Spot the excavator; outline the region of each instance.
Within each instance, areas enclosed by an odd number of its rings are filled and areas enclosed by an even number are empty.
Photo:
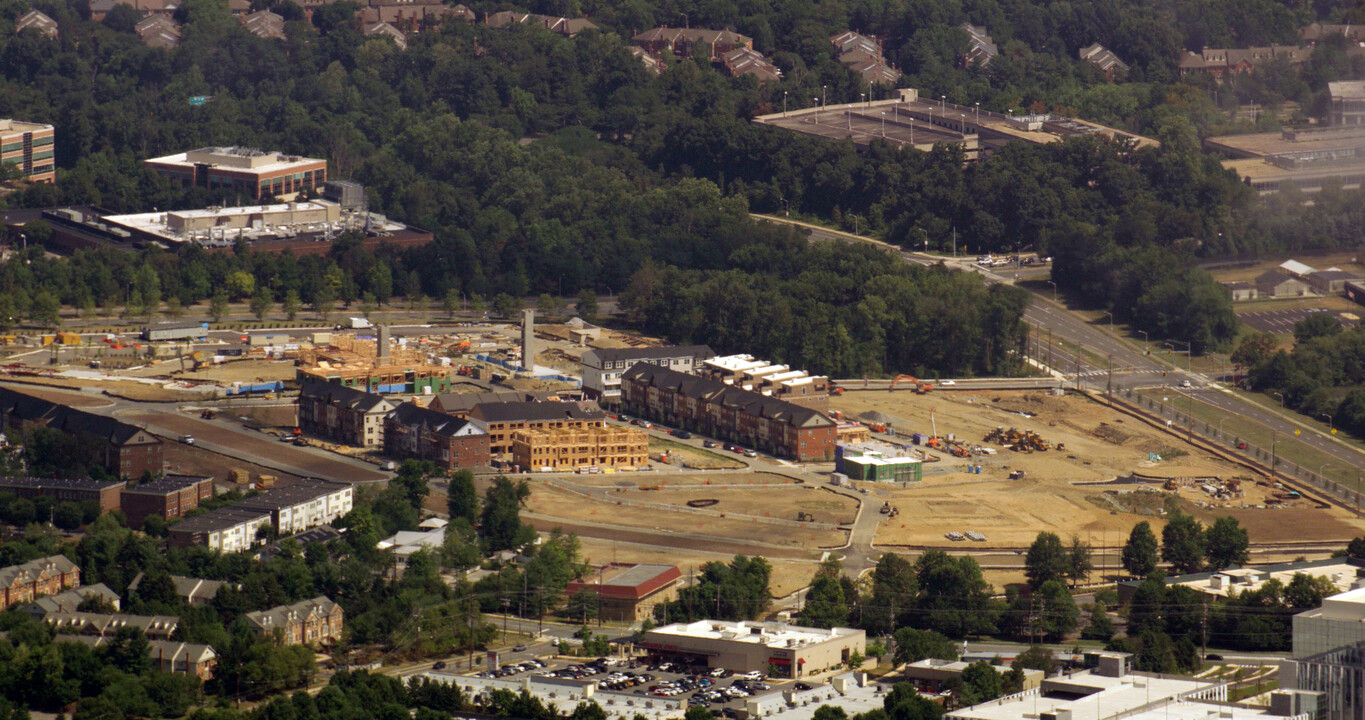
[[[908,381],[914,385],[914,392],[921,395],[926,394],[935,388],[932,384],[923,382],[913,376],[905,374],[899,374],[891,383],[888,390],[893,392],[901,381]]]

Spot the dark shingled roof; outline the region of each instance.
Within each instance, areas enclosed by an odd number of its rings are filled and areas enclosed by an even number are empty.
[[[696,398],[731,409],[797,427],[834,426],[834,422],[817,411],[803,406],[732,386],[722,382],[679,372],[647,363],[638,363],[624,373],[623,381],[637,382],[691,398]]]
[[[381,395],[370,393],[323,381],[310,381],[303,384],[300,389],[300,396],[342,406],[347,409],[367,412],[388,401]]]
[[[480,404],[472,409],[471,415],[486,422],[549,422],[563,420],[590,421],[605,421],[605,413],[593,403],[554,402],[496,402]]]
[[[144,429],[109,417],[100,416],[6,388],[0,388],[0,416],[17,418],[23,421],[42,424],[49,428],[70,434],[90,434],[106,440],[115,445],[124,445]],[[150,444],[160,444],[160,440],[149,434]]]
[[[487,434],[487,430],[476,421],[458,418],[448,414],[421,407],[413,403],[400,404],[390,418],[394,423],[410,427],[421,427],[441,435],[452,437],[463,435],[468,436]]]

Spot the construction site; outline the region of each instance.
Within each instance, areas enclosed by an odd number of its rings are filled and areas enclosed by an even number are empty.
[[[410,343],[404,339],[391,339],[387,326],[380,326],[376,337],[364,337],[348,333],[329,336],[326,347],[300,348],[297,358],[297,379],[301,382],[309,380],[321,380],[368,392],[430,394],[450,391],[453,379],[459,376],[458,366],[453,367],[449,356],[438,353],[441,348],[427,343]],[[456,339],[454,347],[467,349],[470,341]]]
[[[1220,515],[1234,515],[1255,541],[1300,540],[1345,540],[1360,534],[1361,522],[1348,512],[1284,487],[1232,458],[1188,442],[1180,433],[1149,424],[1081,394],[1056,395],[1034,391],[967,391],[910,393],[851,389],[831,403],[846,418],[863,418],[879,439],[923,452],[922,481],[903,485],[879,484],[873,492],[878,500],[907,512],[904,518],[886,517],[877,532],[877,546],[933,546],[948,540],[974,540],[988,546],[1026,546],[1041,530],[1092,538],[1125,536],[1139,519],[1149,520],[1159,533],[1168,507],[1179,507],[1208,523]]]

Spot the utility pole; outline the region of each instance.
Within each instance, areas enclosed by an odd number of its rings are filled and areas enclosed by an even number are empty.
[[[1201,601],[1201,606],[1202,610],[1201,615],[1201,655],[1207,657],[1207,624],[1208,614],[1207,597],[1205,596]]]

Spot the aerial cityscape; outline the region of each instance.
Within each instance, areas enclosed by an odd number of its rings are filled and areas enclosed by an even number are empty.
[[[3,0],[0,4],[0,720],[1365,720],[1365,6],[1358,0],[749,0]]]

